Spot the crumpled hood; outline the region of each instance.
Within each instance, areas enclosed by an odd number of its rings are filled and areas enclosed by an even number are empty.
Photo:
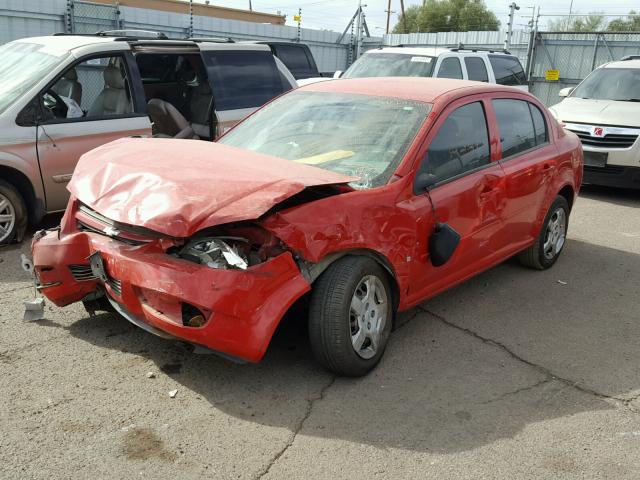
[[[612,125],[617,126],[640,127],[640,103],[606,100],[601,100],[585,99],[574,97],[569,97],[550,108],[554,114],[560,121],[567,122],[587,123],[594,125]]]
[[[108,218],[121,223],[143,227],[175,237],[187,237],[204,228],[235,221],[255,219],[280,202],[311,186],[349,183],[354,178],[322,169],[221,144],[190,140],[130,138],[115,141],[93,150],[81,157],[68,188],[78,200]]]

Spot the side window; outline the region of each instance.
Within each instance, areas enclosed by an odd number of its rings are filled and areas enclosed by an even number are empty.
[[[47,119],[71,119],[84,117],[85,119],[100,118],[127,114],[133,111],[132,103],[126,70],[123,57],[112,56],[89,59],[75,65],[65,71],[60,78],[43,96],[43,102]]]
[[[540,145],[546,143],[548,140],[548,135],[546,125],[543,114],[541,112],[538,107],[530,103],[529,102],[529,107],[533,120],[536,139],[536,145]]]
[[[496,83],[503,85],[526,85],[526,80],[525,75],[519,60],[515,57],[504,55],[489,55],[489,59],[495,74],[496,79]]]
[[[466,57],[464,58],[466,69],[467,69],[468,79],[478,81],[484,82],[488,82],[488,75],[485,64],[483,59],[479,57]]]
[[[136,55],[136,60],[143,83],[169,83],[176,82],[177,62],[180,56],[173,54],[141,54]]]
[[[204,52],[205,61],[212,81],[214,101],[218,110],[228,110],[259,107],[284,91],[284,87],[272,55],[270,51],[247,51],[231,50],[228,51]]]
[[[534,127],[534,123],[529,106],[529,102],[511,99],[497,99],[492,101],[496,114],[502,149],[502,157],[506,158],[527,150],[536,146],[536,133]]]
[[[458,58],[454,57],[448,57],[443,60],[440,66],[437,76],[443,78],[463,79],[463,76],[460,62]]]
[[[474,102],[457,109],[449,115],[432,141],[420,169],[421,173],[425,172],[435,177],[437,183],[490,163],[490,153],[488,132],[485,114],[481,102]]]

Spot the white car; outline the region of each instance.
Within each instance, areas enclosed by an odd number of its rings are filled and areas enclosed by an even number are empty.
[[[559,121],[565,124],[565,128],[575,133],[580,137],[584,151],[584,183],[640,189],[640,142],[638,138],[640,134],[640,56],[636,55],[605,64],[592,72],[575,88],[565,88],[558,93],[564,100],[549,109]]]
[[[404,76],[452,78],[485,82],[513,86],[528,91],[528,86],[523,68],[518,58],[504,51],[467,48],[405,47],[387,47],[367,51],[344,72],[336,72],[334,78],[348,78]],[[328,80],[325,76],[298,81],[299,86],[315,82]]]

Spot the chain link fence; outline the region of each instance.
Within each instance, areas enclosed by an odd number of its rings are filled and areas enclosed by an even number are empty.
[[[66,25],[66,29],[67,33],[82,34],[87,34],[94,33],[98,31],[119,29],[121,24],[119,7],[116,5],[104,5],[90,2],[67,0]]]
[[[575,86],[595,68],[605,63],[623,58],[623,56],[640,54],[640,33],[582,32],[565,32],[561,33],[547,32],[538,32],[531,43],[527,71],[531,92],[547,105],[553,105],[559,101],[558,93],[562,88]]]

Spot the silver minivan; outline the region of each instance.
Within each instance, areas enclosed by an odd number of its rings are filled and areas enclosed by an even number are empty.
[[[0,147],[0,244],[22,240],[28,222],[37,223],[46,213],[64,210],[68,200],[67,183],[80,156],[91,149],[121,137],[137,135],[212,140],[272,98],[296,86],[296,81],[284,65],[272,53],[267,45],[238,43],[214,39],[171,40],[158,36],[153,38],[124,32],[107,32],[88,36],[57,35],[16,40],[0,47]]]

